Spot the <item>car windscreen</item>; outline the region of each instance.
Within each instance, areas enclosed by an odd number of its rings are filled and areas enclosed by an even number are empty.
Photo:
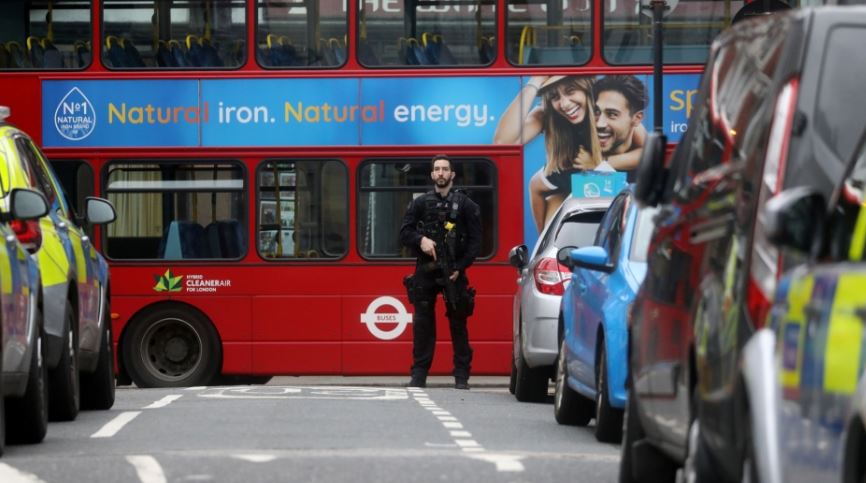
[[[647,253],[654,226],[653,220],[658,211],[657,208],[647,207],[639,210],[637,216],[636,225],[633,234],[630,254],[629,259],[635,262],[647,262]]]
[[[592,245],[599,223],[604,215],[604,211],[591,211],[568,215],[559,227],[554,240],[554,246],[558,248],[568,246],[583,247]]]

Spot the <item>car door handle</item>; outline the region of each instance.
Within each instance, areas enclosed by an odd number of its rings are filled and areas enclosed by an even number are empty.
[[[66,222],[61,221],[56,224],[57,228],[61,230],[62,231],[68,231],[68,226]]]
[[[14,244],[17,239],[18,238],[14,235],[8,235],[5,237],[7,244]]]

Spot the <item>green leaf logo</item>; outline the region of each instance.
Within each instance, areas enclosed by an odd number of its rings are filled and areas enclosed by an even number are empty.
[[[154,278],[156,285],[152,288],[157,292],[179,292],[183,290],[182,283],[183,275],[175,276],[174,277],[169,268],[163,275],[155,275]]]

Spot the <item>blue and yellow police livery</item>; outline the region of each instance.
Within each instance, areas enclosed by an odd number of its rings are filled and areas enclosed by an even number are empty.
[[[789,262],[806,252],[809,262],[788,272],[779,283],[772,311],[770,328],[760,331],[748,344],[744,366],[751,397],[749,409],[753,443],[745,461],[753,460],[755,470],[763,482],[862,482],[866,476],[866,382],[863,371],[866,354],[866,205],[863,198],[866,182],[866,132],[845,176],[829,204],[812,188],[798,188],[783,192],[768,203],[766,213],[771,241],[792,251],[787,257]]]
[[[57,420],[70,420],[75,418],[81,405],[94,408],[110,408],[114,400],[114,378],[109,305],[109,280],[107,263],[91,244],[89,237],[78,223],[46,158],[27,134],[8,124],[0,122],[0,145],[6,153],[5,162],[0,163],[0,175],[10,188],[28,188],[41,192],[47,200],[49,208],[47,215],[39,218],[38,223],[27,223],[17,234],[19,239],[26,244],[37,260],[42,280],[45,342],[45,359],[49,372],[50,416]],[[89,197],[82,221],[87,225],[112,222],[115,216],[113,207],[105,200]],[[8,213],[9,203],[0,203],[0,211]]]
[[[42,194],[27,190],[10,190],[6,176],[0,179],[0,198],[13,208],[0,216],[0,236],[4,240],[0,244],[0,338],[0,354],[2,361],[2,392],[0,396],[0,419],[10,416],[0,427],[0,452],[2,452],[4,439],[14,443],[38,443],[44,439],[47,428],[47,376],[42,353],[43,322],[41,309],[42,299],[39,269],[36,262],[18,240],[14,231],[24,224],[47,213],[47,204]],[[6,151],[0,146],[0,160],[7,157]],[[2,433],[4,427],[6,431],[6,439]]]

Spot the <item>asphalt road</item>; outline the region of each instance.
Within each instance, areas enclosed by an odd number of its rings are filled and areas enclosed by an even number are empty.
[[[285,384],[293,379],[284,378],[263,386],[238,386],[161,389],[118,388],[116,405],[109,411],[83,411],[75,422],[50,424],[46,440],[40,445],[8,446],[0,462],[0,483],[37,482],[271,482],[442,482],[446,481],[501,482],[614,482],[618,473],[619,447],[597,443],[589,428],[564,427],[554,421],[551,402],[540,404],[518,403],[505,387],[493,385],[476,386],[469,392],[443,387],[412,389],[372,385],[354,386]]]

